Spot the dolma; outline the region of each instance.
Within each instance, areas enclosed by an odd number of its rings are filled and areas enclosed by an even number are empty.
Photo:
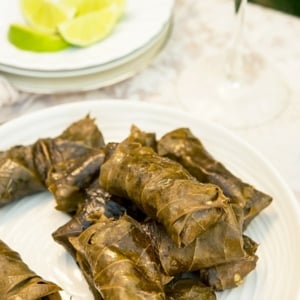
[[[65,140],[47,138],[49,139],[40,139],[32,145],[33,157],[35,169],[44,185],[46,185],[46,180],[48,176],[48,173],[52,166],[58,163],[66,162],[73,159],[85,156],[92,154],[94,149],[80,142],[76,142]]]
[[[98,149],[92,149],[88,154],[80,156],[79,157],[59,162],[51,167],[48,173],[46,184],[48,188],[52,193],[56,201],[56,207],[57,209],[71,214],[76,212],[79,204],[83,202],[86,196],[86,191],[99,176],[100,166],[104,162],[105,154],[103,147]]]
[[[33,144],[27,146],[23,145],[14,146],[7,150],[0,152],[0,207],[13,201],[38,192],[42,191],[46,189],[45,181],[49,170],[53,164],[84,155],[90,152],[92,148],[101,147],[104,143],[103,138],[93,119],[88,116],[72,124],[60,135],[54,138],[39,139]]]
[[[211,287],[205,285],[205,284],[198,280],[190,278],[184,278],[180,279],[176,279],[166,286],[165,293],[166,291],[167,300],[215,300],[217,299],[215,294]]]
[[[130,135],[128,136],[124,142],[129,143],[139,143],[143,146],[146,146],[152,148],[155,152],[157,149],[157,145],[156,134],[152,132],[146,132],[141,130],[141,129],[134,125],[132,125],[130,129]]]
[[[64,246],[68,252],[74,256],[75,254],[75,250],[69,240],[70,237],[76,237],[80,235],[83,231],[96,222],[104,215],[108,218],[118,218],[126,212],[125,208],[120,205],[114,201],[111,200],[112,196],[101,188],[99,187],[88,189],[85,201],[79,204],[76,214],[65,224],[57,229],[52,235],[55,241]]]
[[[63,131],[57,138],[70,141],[83,143],[85,145],[92,148],[99,148],[104,146],[105,142],[102,133],[97,126],[95,119],[90,117],[90,115],[89,115],[79,120],[74,122]]]
[[[113,197],[97,185],[90,187],[86,194],[86,198],[84,202],[79,204],[76,214],[65,224],[57,229],[52,235],[55,241],[59,243],[76,259],[76,250],[70,240],[73,237],[77,237],[86,229],[100,219],[102,215],[103,215],[109,218],[117,218],[125,213],[125,209],[110,198]],[[92,275],[88,266],[82,264],[81,268],[90,287],[90,289],[94,296],[94,300],[101,300],[103,299],[99,292],[95,287]]]
[[[179,128],[164,135],[158,142],[158,153],[162,156],[168,157],[177,161],[181,164],[195,177],[201,182],[208,183],[212,183],[220,186],[226,196],[230,198],[232,202],[239,204],[244,210],[244,228],[246,228],[253,218],[261,211],[271,203],[272,199],[270,196],[256,189],[251,185],[244,182],[229,171],[222,163],[218,161],[206,150],[204,146],[198,138],[194,136],[190,129],[186,128]]]
[[[243,283],[244,279],[251,271],[255,269],[258,258],[255,254],[258,245],[251,239],[247,236],[244,236],[244,248],[247,255],[244,257],[235,261],[218,265],[205,269],[200,270],[200,276],[201,280],[213,288],[218,291],[235,288]]]
[[[151,148],[156,151],[157,149],[157,142],[155,133],[147,132],[145,132],[140,129],[136,126],[132,125],[130,129],[130,133],[127,138],[122,142],[125,143],[129,143],[127,144],[134,143],[138,143],[142,145],[142,146],[146,146]],[[109,159],[115,150],[118,145],[118,143],[114,142],[109,142],[105,147],[105,160]]]
[[[53,162],[46,168],[47,177],[46,184],[49,190],[54,196],[57,204],[56,209],[72,214],[76,212],[78,205],[83,202],[86,197],[86,191],[99,176],[100,168],[104,161],[108,159],[114,152],[118,144],[111,142],[104,146],[104,140],[100,147],[96,148],[92,148],[83,155],[69,155],[76,158],[66,159],[60,159],[58,163],[54,164]],[[136,142],[156,148],[156,141],[155,134],[141,131],[138,127],[132,125],[129,137],[127,137],[126,142]],[[121,203],[136,210],[138,209],[129,202],[125,203],[125,199],[122,199]],[[140,211],[134,215],[139,218]],[[67,134],[63,134],[64,137]],[[42,161],[46,159],[41,159]]]
[[[165,273],[171,276],[187,272],[199,270],[203,268],[207,268],[219,264],[226,263],[240,259],[246,256],[243,246],[243,238],[241,232],[241,228],[239,223],[236,218],[232,208],[228,207],[227,209],[227,213],[220,221],[203,233],[192,243],[185,247],[178,247],[171,239],[161,224],[151,221],[144,223],[143,227],[145,231],[149,235],[155,249],[159,258]]]
[[[100,177],[100,185],[111,194],[130,199],[145,213],[150,217],[163,224],[173,241],[179,246],[187,245],[193,242],[197,237],[219,221],[226,213],[228,205],[228,200],[223,194],[220,188],[211,184],[204,184],[200,183],[185,170],[181,165],[174,161],[160,156],[152,149],[148,147],[144,147],[137,143],[120,143],[110,158],[101,166]]]
[[[102,297],[106,300],[123,299],[139,300],[146,299],[165,299],[163,286],[171,279],[164,275],[158,262],[148,236],[144,232],[140,224],[130,217],[125,215],[116,220],[110,219],[103,217],[96,223],[87,228],[79,237],[70,238],[71,243],[76,250],[76,259],[78,264],[85,275],[88,281],[93,281],[95,287],[99,292]]]
[[[31,147],[21,146],[16,146],[5,152],[0,152],[0,207],[6,204],[15,200],[20,199],[28,195],[43,191],[46,188],[39,178],[39,176],[34,167],[33,162],[33,158],[32,151]]]
[[[0,299],[5,300],[61,300],[59,292],[61,289],[54,283],[44,280],[29,268],[22,260],[19,254],[13,250],[6,244],[0,240]]]

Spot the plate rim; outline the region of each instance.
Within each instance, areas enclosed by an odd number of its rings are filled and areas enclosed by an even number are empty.
[[[145,102],[132,101],[129,99],[112,99],[93,99],[85,101],[64,103],[25,114],[0,126],[0,136],[4,134],[7,129],[11,130],[15,127],[23,126],[24,122],[34,122],[35,119],[40,119],[44,115],[54,115],[58,112],[63,110],[67,112],[69,108],[74,109],[76,117],[79,110],[85,112],[92,108],[95,109],[99,109],[107,106],[111,109],[116,108],[121,111],[124,109],[140,109],[154,112],[161,112],[163,110],[168,114],[185,118],[189,118],[200,124],[204,127],[210,127],[213,131],[217,131],[223,134],[228,138],[236,142],[252,153],[263,167],[268,169],[272,174],[281,188],[288,197],[286,199],[294,210],[292,212],[295,217],[300,215],[299,204],[293,192],[284,179],[270,162],[255,148],[239,136],[227,129],[215,123],[205,120],[199,119],[189,113],[183,112],[176,108],[168,107],[164,105]],[[294,218],[299,230],[300,226],[300,218]],[[300,287],[298,287],[298,293],[300,293]],[[93,117],[92,112],[91,115]]]

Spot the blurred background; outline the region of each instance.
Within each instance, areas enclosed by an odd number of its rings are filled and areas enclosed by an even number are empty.
[[[293,15],[300,16],[300,0],[249,0],[249,2],[260,4],[264,6],[276,9]]]

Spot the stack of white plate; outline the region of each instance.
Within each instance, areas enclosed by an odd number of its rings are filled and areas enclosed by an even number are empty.
[[[7,39],[8,26],[12,23],[24,23],[19,5],[19,0],[11,0],[9,1],[0,1],[0,74],[9,80],[12,85],[22,91],[38,93],[51,93],[85,91],[106,86],[123,80],[135,74],[149,64],[165,45],[170,35],[174,0],[128,0],[125,13],[113,32],[108,38],[94,45],[84,48],[71,47],[66,50],[50,53],[40,53],[18,50]]]

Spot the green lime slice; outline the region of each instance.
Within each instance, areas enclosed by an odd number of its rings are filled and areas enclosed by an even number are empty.
[[[118,11],[114,9],[109,8],[89,13],[82,16],[76,17],[65,22],[58,26],[59,32],[66,41],[71,44],[76,46],[85,47],[95,43],[107,37],[112,31],[117,21],[118,17]]]
[[[29,25],[30,25],[36,29],[49,33],[54,33],[57,29],[57,25],[65,21],[74,15],[72,13],[64,9],[64,6],[49,0],[21,0],[21,7],[23,14]]]
[[[77,11],[80,4],[83,0],[60,0],[57,4],[64,8],[62,9],[69,11],[72,17],[76,14],[77,14]]]
[[[77,16],[85,15],[85,14],[107,8],[111,6],[114,6],[116,10],[120,11],[118,12],[119,16],[124,12],[125,2],[125,0],[81,0],[77,8]]]
[[[62,50],[70,46],[60,35],[56,34],[49,34],[42,32],[36,30],[30,27],[22,25],[16,24],[11,24],[8,31],[8,38],[10,42],[18,48],[23,50],[39,52],[52,52]]]

